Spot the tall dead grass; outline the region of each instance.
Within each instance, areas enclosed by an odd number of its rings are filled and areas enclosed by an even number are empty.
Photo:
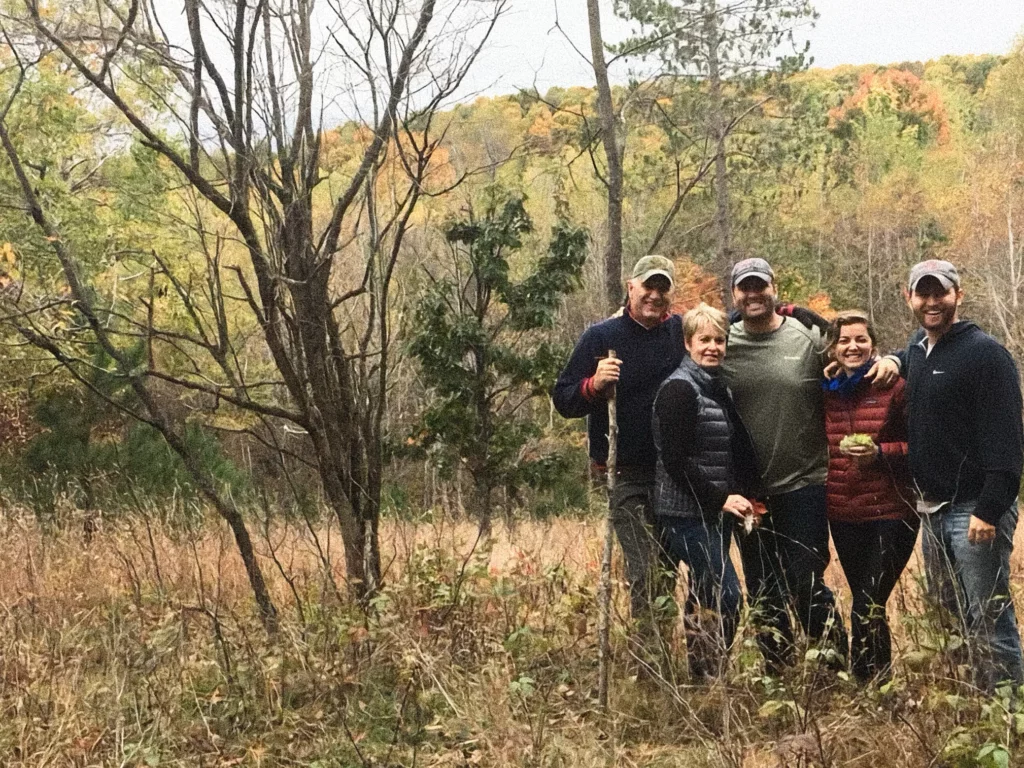
[[[1011,700],[985,699],[964,686],[946,639],[927,619],[912,572],[892,604],[898,658],[896,681],[886,692],[863,690],[807,661],[782,680],[763,677],[749,627],[737,645],[727,679],[705,688],[687,683],[680,636],[667,637],[666,654],[640,659],[629,652],[623,588],[618,591],[611,712],[596,709],[595,591],[600,543],[597,520],[562,519],[498,530],[490,542],[477,541],[475,525],[387,523],[382,538],[386,585],[368,614],[346,600],[339,535],[331,526],[279,521],[257,527],[258,549],[283,621],[280,635],[269,639],[261,630],[229,532],[212,519],[190,531],[160,525],[158,513],[108,522],[88,545],[76,531],[44,532],[28,514],[9,511],[0,524],[0,763],[12,766],[313,766],[482,765],[505,766],[953,766],[1010,764],[1024,717]],[[1020,556],[1014,559],[1014,589],[1020,588]],[[828,577],[839,587],[842,576],[834,566]]]

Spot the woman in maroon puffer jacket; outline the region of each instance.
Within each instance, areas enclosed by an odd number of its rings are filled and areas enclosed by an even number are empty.
[[[836,377],[825,382],[826,429],[829,443],[829,466],[826,490],[830,528],[838,556],[852,592],[851,639],[852,670],[859,680],[888,679],[891,662],[891,640],[885,606],[913,551],[919,525],[906,458],[906,403],[903,379],[887,391],[874,388],[863,377],[875,360],[875,334],[867,315],[858,311],[840,312],[833,324],[830,352],[842,369]],[[856,434],[871,436],[872,444],[841,445],[844,437]]]

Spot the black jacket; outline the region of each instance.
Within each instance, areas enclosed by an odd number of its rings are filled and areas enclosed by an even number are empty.
[[[1017,368],[1008,350],[970,321],[956,322],[926,357],[925,333],[919,329],[902,355],[907,382],[909,463],[913,478],[926,500],[977,501],[974,515],[995,526],[1017,497],[1024,460],[1024,434],[1021,392]]]
[[[679,364],[684,353],[681,317],[672,314],[656,327],[648,330],[625,313],[591,326],[581,337],[551,392],[555,409],[566,418],[588,417],[590,455],[595,464],[604,465],[607,460],[607,401],[600,395],[588,398],[582,390],[583,383],[595,373],[598,361],[612,348],[622,363],[617,391],[618,443],[618,466],[655,472],[656,454],[651,428],[652,407],[659,385]]]
[[[655,505],[656,515],[686,517],[714,516],[720,514],[728,495],[734,493],[752,495],[757,476],[753,445],[739,417],[720,372],[702,368],[686,356],[680,365],[661,386],[654,405],[653,431],[658,453]]]

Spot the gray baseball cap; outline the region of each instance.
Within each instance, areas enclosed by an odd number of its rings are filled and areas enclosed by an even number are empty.
[[[768,262],[761,258],[750,258],[739,261],[735,264],[732,270],[731,284],[733,288],[746,277],[756,277],[762,280],[766,283],[772,283],[774,279],[774,272]]]
[[[908,281],[908,290],[914,291],[920,280],[927,276],[935,277],[947,291],[953,287],[960,288],[960,278],[956,267],[948,261],[932,259],[920,262],[911,268]]]
[[[641,258],[635,264],[632,272],[631,279],[639,279],[641,283],[644,283],[652,277],[659,275],[666,277],[669,281],[670,285],[674,284],[674,265],[672,261],[666,257],[659,255],[649,255]]]

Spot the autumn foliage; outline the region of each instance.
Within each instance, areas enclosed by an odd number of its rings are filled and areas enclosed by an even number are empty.
[[[909,131],[923,144],[933,137],[938,144],[945,144],[950,139],[950,120],[939,90],[910,71],[894,68],[887,68],[880,71],[865,73],[861,76],[857,90],[846,98],[840,106],[830,110],[828,114],[829,128],[839,136],[849,137],[855,124],[862,128],[870,117],[885,114],[894,115],[898,120],[901,133]]]
[[[673,259],[675,266],[675,293],[671,308],[672,312],[681,314],[703,302],[720,309],[724,307],[722,300],[723,296],[721,284],[717,278],[688,257],[678,257]]]

